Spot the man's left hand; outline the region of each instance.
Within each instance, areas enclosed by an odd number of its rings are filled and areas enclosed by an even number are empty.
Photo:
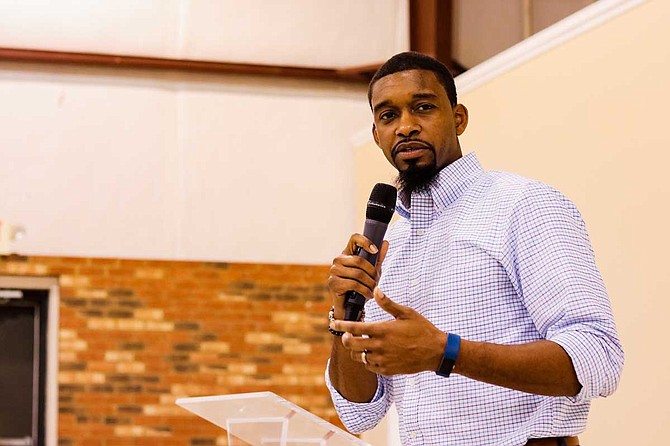
[[[334,330],[346,332],[342,339],[343,344],[350,352],[353,360],[366,363],[366,368],[372,372],[387,376],[398,374],[407,374],[437,370],[442,359],[444,348],[446,344],[447,334],[441,331],[416,311],[408,307],[397,304],[383,294],[379,289],[375,288],[374,297],[378,305],[385,311],[393,316],[396,320],[375,323],[353,322],[338,320],[332,322],[331,326]]]

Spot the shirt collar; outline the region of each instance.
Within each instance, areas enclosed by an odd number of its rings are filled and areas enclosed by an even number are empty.
[[[429,194],[432,199],[435,206],[441,208],[445,208],[458,199],[476,179],[483,170],[483,169],[474,151],[462,157],[443,168],[438,174],[426,192],[414,192],[414,194]],[[407,219],[410,214],[410,207],[411,197],[404,193],[401,189],[398,194],[397,209],[399,214]]]

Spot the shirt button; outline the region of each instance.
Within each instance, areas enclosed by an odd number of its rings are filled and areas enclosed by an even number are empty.
[[[425,230],[423,229],[419,229],[416,231],[417,235],[422,236],[425,234]]]
[[[418,283],[419,282],[418,279],[414,278],[416,279],[411,279],[410,281],[410,285],[412,286],[416,286]]]
[[[411,432],[410,435],[411,438],[414,439],[418,436],[417,435],[416,432]]]

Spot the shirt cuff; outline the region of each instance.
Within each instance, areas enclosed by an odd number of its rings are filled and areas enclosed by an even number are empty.
[[[606,397],[613,393],[616,389],[623,364],[623,352],[609,345],[605,339],[589,330],[583,331],[571,330],[558,333],[548,338],[563,348],[571,359],[579,382],[582,386],[579,393],[568,399],[576,403],[586,402],[596,397]]]
[[[329,360],[326,368],[325,377],[326,384],[330,392],[332,401],[341,420],[349,432],[358,434],[374,428],[385,415],[390,405],[388,398],[385,397],[385,387],[383,378],[377,375],[377,388],[375,394],[370,402],[362,403],[351,402],[344,397],[335,389],[330,380],[328,371],[330,363]]]

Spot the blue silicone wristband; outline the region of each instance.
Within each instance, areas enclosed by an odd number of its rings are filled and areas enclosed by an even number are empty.
[[[449,377],[453,369],[460,350],[460,346],[461,340],[460,336],[452,333],[447,333],[447,340],[444,351],[442,360],[436,373],[441,376]]]
[[[460,348],[461,339],[459,335],[451,333],[449,333],[447,338],[447,342],[445,348],[443,356],[448,359],[455,361],[457,358]]]

